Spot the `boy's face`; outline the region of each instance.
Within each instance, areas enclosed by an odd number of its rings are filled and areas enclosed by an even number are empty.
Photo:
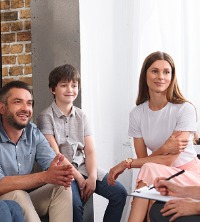
[[[78,82],[70,81],[71,82],[64,81],[60,81],[55,88],[55,90],[51,92],[55,95],[55,97],[56,103],[63,104],[73,104],[73,101],[77,98],[78,94]]]

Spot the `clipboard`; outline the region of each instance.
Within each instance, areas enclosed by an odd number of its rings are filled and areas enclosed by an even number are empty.
[[[136,190],[127,196],[130,196],[137,197],[153,200],[157,200],[162,202],[166,202],[173,199],[181,199],[181,197],[168,196],[164,196],[160,194],[161,193],[155,190],[157,189],[149,189],[151,186],[150,187],[146,186]]]

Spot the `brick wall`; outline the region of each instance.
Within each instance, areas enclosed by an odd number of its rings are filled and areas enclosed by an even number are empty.
[[[14,80],[21,80],[26,82],[32,86],[32,64],[31,59],[32,61],[31,50],[31,23],[30,0],[1,0],[1,30],[2,64],[2,81],[3,85],[8,82]]]

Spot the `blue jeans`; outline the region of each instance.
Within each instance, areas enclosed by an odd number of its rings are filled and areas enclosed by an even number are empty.
[[[102,181],[96,181],[96,188],[95,193],[107,199],[108,199],[109,202],[104,215],[103,221],[106,222],[120,222],[125,204],[126,202],[127,192],[122,184],[117,181],[115,186],[108,185],[107,180],[107,174],[103,179]],[[73,221],[76,222],[83,222],[83,207],[85,203],[81,200],[78,185],[76,181],[73,181],[72,184],[73,204]]]
[[[0,200],[0,222],[6,221],[7,222],[25,222],[23,215],[23,214],[22,210],[20,206],[17,202],[9,200]]]

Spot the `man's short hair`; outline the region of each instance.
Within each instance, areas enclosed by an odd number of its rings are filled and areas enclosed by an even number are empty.
[[[67,64],[64,65],[60,66],[59,66],[55,68],[50,72],[49,77],[49,88],[52,88],[50,89],[55,90],[55,88],[60,81],[68,81],[66,82],[74,81],[78,82],[78,87],[80,90],[80,75],[77,69],[71,65]]]
[[[12,81],[4,85],[0,90],[0,102],[2,102],[6,104],[7,102],[7,100],[9,96],[9,91],[13,88],[25,89],[26,90],[33,96],[32,86],[31,86],[26,83],[22,81],[16,80],[17,81]]]

